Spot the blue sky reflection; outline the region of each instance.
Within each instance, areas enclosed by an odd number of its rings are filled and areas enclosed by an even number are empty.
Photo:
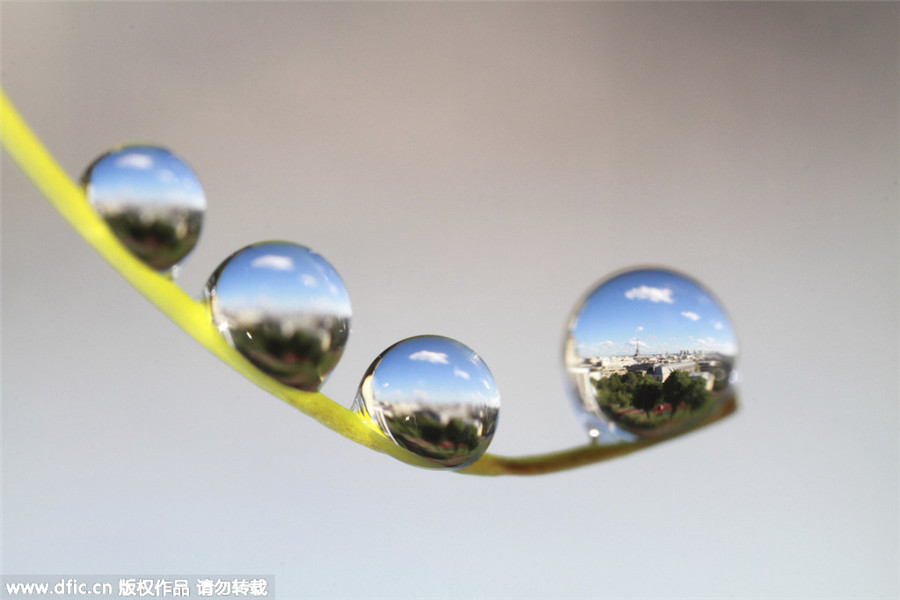
[[[582,358],[605,356],[633,355],[638,344],[642,354],[676,353],[682,350],[698,350],[733,355],[737,353],[737,342],[728,318],[720,306],[699,284],[677,273],[658,269],[642,269],[624,273],[604,282],[588,296],[572,326],[576,353]]]
[[[324,258],[307,248],[287,242],[268,242],[247,247],[234,255],[223,268],[215,285],[219,307],[231,314],[279,316],[302,314],[319,314],[345,318],[349,318],[351,314],[350,300],[343,282],[337,272]]]
[[[500,398],[491,372],[479,356],[465,345],[452,339],[436,336],[421,336],[402,341],[389,349],[383,354],[373,374],[372,393],[377,402],[396,404],[413,402],[431,405],[465,404],[499,408]]]
[[[124,146],[101,157],[90,167],[87,176],[88,195],[94,205],[137,205],[144,209],[155,207],[174,207],[187,210],[205,210],[206,200],[199,180],[186,163],[166,149],[150,146]]]

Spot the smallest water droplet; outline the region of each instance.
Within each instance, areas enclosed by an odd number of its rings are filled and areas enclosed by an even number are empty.
[[[173,275],[175,267],[185,259],[195,245],[199,236],[206,206],[206,199],[197,177],[185,162],[164,148],[142,145],[126,145],[114,149],[96,159],[85,171],[82,180],[88,202],[106,222],[118,240],[134,255],[152,269]]]
[[[206,283],[203,294],[209,306],[213,322],[228,342],[258,369],[285,385],[308,392],[317,392],[339,361],[349,336],[351,309],[348,293],[338,273],[323,257],[305,247],[288,242],[273,241],[250,245],[234,253],[219,266]]]
[[[406,339],[391,346],[375,359],[362,379],[352,409],[373,420],[382,432],[400,446],[433,462],[435,468],[457,469],[471,464],[485,452],[495,433],[500,407],[500,397],[493,376],[484,361],[468,346],[449,338],[431,335],[425,335]]]

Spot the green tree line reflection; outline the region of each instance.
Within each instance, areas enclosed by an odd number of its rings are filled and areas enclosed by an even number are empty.
[[[174,209],[160,215],[146,215],[140,211],[134,210],[104,215],[105,220],[116,236],[128,249],[146,264],[157,270],[164,270],[179,262],[195,245],[200,233],[202,214],[198,211],[186,211]]]
[[[639,429],[650,429],[707,408],[714,402],[714,396],[707,388],[707,380],[701,377],[691,377],[687,371],[675,370],[662,383],[652,376],[639,372],[628,372],[624,374],[614,374],[596,381],[595,385],[598,403],[601,409],[622,424]]]
[[[392,435],[399,445],[448,467],[460,466],[479,455],[491,440],[496,424],[496,416],[489,413],[482,414],[472,411],[464,417],[458,416],[442,419],[437,410],[422,410],[398,411],[392,415],[385,414],[384,419]]]

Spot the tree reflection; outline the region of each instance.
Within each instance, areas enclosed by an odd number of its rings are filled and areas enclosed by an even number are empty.
[[[630,371],[624,374],[613,374],[595,381],[596,398],[600,409],[613,420],[629,429],[651,430],[674,421],[684,419],[695,413],[703,412],[714,404],[715,396],[710,388],[710,380],[704,377],[692,376],[684,370],[673,370],[662,383],[655,377],[639,371]]]
[[[453,408],[454,415],[441,417],[441,413],[452,412],[444,405],[432,408],[424,407],[412,408],[394,407],[383,411],[381,416],[392,437],[401,447],[448,467],[456,467],[463,466],[479,456],[489,444],[493,436],[496,425],[496,411],[484,409],[475,409],[462,405]]]
[[[182,260],[194,246],[199,236],[202,219],[202,212],[174,209],[164,211],[160,210],[149,212],[135,208],[113,212],[109,211],[101,211],[105,220],[117,238],[136,256],[143,262],[157,271],[164,271],[172,267]]]
[[[253,324],[243,324],[239,331],[231,331],[235,347],[255,366],[284,384],[301,390],[313,392],[318,391],[325,378],[338,363],[349,335],[346,319],[321,317],[315,327],[295,328],[287,334],[283,321],[266,320]]]

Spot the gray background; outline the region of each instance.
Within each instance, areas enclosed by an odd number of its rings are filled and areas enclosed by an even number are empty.
[[[4,573],[274,573],[280,598],[896,597],[898,593],[898,4],[113,4],[2,4],[2,82],[8,94],[72,177],[109,146],[134,140],[164,144],[188,160],[202,179],[210,204],[202,238],[179,280],[194,294],[225,255],[248,243],[278,237],[309,245],[331,260],[348,284],[355,311],[350,345],[324,392],[348,406],[364,369],[383,348],[411,334],[434,333],[455,337],[479,351],[494,372],[504,403],[492,453],[523,454],[567,448],[585,440],[564,392],[560,353],[563,328],[574,303],[596,280],[624,267],[654,263],[675,267],[704,281],[729,309],[741,342],[742,409],[735,417],[685,438],[609,463],[540,478],[479,478],[418,470],[349,443],[232,373],[158,313],[79,240],[4,155],[2,177],[2,569]]]

